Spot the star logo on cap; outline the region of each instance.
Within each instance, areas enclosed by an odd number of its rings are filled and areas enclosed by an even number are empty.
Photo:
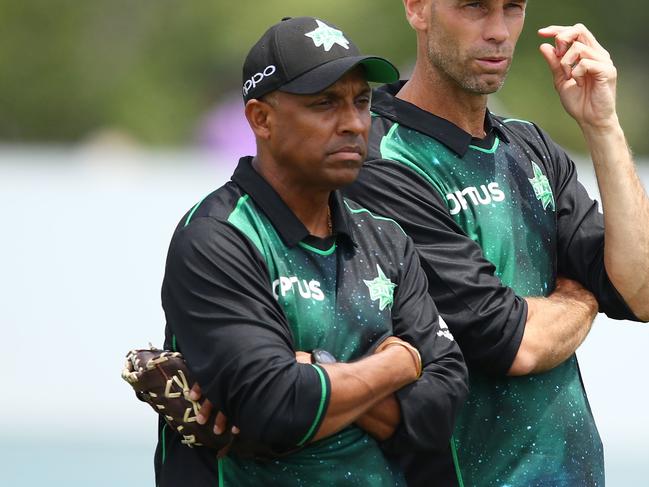
[[[531,161],[535,178],[528,178],[531,184],[535,194],[538,200],[541,201],[544,211],[549,207],[553,210],[555,210],[555,203],[551,187],[548,179],[537,164]]]
[[[364,280],[364,282],[367,286],[370,292],[370,297],[372,301],[379,300],[379,308],[382,312],[387,307],[391,307],[393,303],[394,288],[398,287],[387,278],[378,264],[377,265],[378,276],[372,280]]]
[[[345,49],[349,49],[349,41],[344,36],[342,31],[333,28],[321,21],[316,19],[319,28],[305,34],[305,36],[312,38],[313,41],[316,47],[324,46],[325,51],[330,51],[334,44],[337,44]]]

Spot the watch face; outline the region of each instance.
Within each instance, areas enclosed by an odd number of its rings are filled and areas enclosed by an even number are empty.
[[[312,362],[318,364],[331,364],[336,363],[335,357],[330,353],[325,350],[319,349],[314,349],[311,354],[312,358]]]

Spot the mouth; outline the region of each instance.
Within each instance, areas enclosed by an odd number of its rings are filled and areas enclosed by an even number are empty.
[[[353,153],[362,154],[363,152],[360,146],[356,145],[347,145],[342,147],[341,147],[334,150],[330,153]]]
[[[509,62],[509,58],[505,57],[483,57],[476,59],[477,63],[488,70],[492,70],[499,71],[507,67]]]
[[[337,159],[351,160],[355,161],[358,160],[362,161],[365,154],[361,147],[357,145],[348,145],[336,149],[330,152],[329,155]]]

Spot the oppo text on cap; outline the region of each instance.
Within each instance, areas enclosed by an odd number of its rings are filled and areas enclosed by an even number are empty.
[[[275,65],[268,65],[263,71],[256,73],[250,78],[246,80],[243,86],[243,95],[247,96],[248,92],[255,87],[266,78],[273,75],[276,71]]]

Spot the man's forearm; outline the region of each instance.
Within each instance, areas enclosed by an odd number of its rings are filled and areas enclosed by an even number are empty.
[[[388,348],[381,352],[353,363],[341,363],[321,365],[327,372],[331,385],[331,393],[328,408],[324,419],[315,437],[314,441],[331,435],[357,420],[371,408],[402,387],[414,381],[420,372],[413,363],[412,356],[404,347],[394,346]]]
[[[543,372],[552,369],[563,362],[572,355],[587,336],[598,308],[597,303],[593,296],[574,281],[558,278],[557,289],[548,298],[526,298],[528,309],[527,319],[521,344],[508,375],[524,375]]]
[[[605,225],[605,254],[604,259],[607,273],[611,281],[636,316],[641,319],[649,320],[649,227],[649,201],[636,173],[631,155],[618,119],[616,108],[617,71],[610,55],[582,23],[571,26],[549,26],[538,31],[543,38],[554,39],[555,45],[542,44],[541,51],[553,75],[554,84],[565,109],[577,122],[581,128],[589,148],[594,165],[603,205]]]
[[[605,226],[605,239],[604,256],[607,273],[614,286],[637,317],[645,321],[649,319],[649,200],[636,172],[633,160],[622,130],[615,117],[610,127],[581,127],[590,149],[602,201]]]
[[[355,424],[372,436],[380,441],[386,440],[392,436],[396,430],[401,420],[401,409],[395,394],[391,394],[373,406],[356,420]]]

